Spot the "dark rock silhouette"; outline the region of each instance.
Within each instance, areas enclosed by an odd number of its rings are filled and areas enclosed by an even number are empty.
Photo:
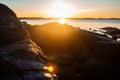
[[[45,55],[39,47],[32,41],[31,40],[28,32],[27,31],[16,16],[16,14],[10,9],[6,6],[2,4],[0,4],[0,80],[50,80],[54,78],[51,74],[48,74],[52,76],[49,76],[45,75],[45,71],[44,73],[43,68],[45,65],[46,61],[46,57]]]
[[[117,38],[120,38],[120,29],[112,27],[104,27],[106,28],[102,28],[100,29],[107,31],[104,33],[109,35],[112,36],[112,39],[117,40]]]
[[[16,14],[10,9],[5,5],[0,3],[0,13],[9,14],[15,17],[16,17]]]
[[[23,27],[21,23],[17,18],[15,13],[7,7],[5,5],[1,4],[0,5],[0,45],[3,45],[17,41],[24,40],[29,38],[29,35],[25,28]]]

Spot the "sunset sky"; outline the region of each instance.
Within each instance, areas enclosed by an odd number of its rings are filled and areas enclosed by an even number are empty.
[[[17,16],[22,17],[56,17],[63,18],[67,17],[84,18],[120,18],[120,0],[0,0],[0,3],[6,4],[7,5],[14,10],[17,14]]]

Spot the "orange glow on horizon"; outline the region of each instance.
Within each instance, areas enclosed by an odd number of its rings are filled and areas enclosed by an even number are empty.
[[[1,0],[1,3],[6,5],[10,8],[16,13],[18,17],[29,17],[27,18],[31,17],[36,18],[36,17],[49,18],[67,18],[65,17],[70,18],[120,18],[120,10],[119,10],[120,8],[119,3],[120,5],[120,0],[94,0],[96,1],[92,0],[93,1],[87,0],[30,0],[32,1],[26,0]],[[29,3],[29,6],[28,6],[25,4]]]

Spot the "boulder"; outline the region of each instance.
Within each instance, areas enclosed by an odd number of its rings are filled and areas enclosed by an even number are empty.
[[[6,6],[2,4],[0,4],[0,80],[52,80],[50,79],[54,80],[53,79],[52,73],[51,75],[50,73],[48,77],[43,70],[44,66],[45,68],[46,60],[46,56],[38,46],[32,41],[31,40],[28,32],[27,31],[16,16],[16,14],[10,9]]]

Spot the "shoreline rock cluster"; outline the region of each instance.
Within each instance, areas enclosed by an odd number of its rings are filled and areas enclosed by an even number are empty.
[[[61,24],[56,22],[52,22],[42,25],[33,26],[26,24],[28,23],[24,24],[31,35],[32,40],[36,42],[42,49],[46,54],[48,56],[48,60],[57,64],[59,68],[58,77],[62,80],[90,80],[88,79],[95,80],[109,80],[109,79],[113,80],[117,80],[118,77],[119,79],[118,72],[120,72],[119,67],[120,66],[119,62],[120,58],[119,60],[120,54],[119,56],[120,50],[120,43],[117,41],[106,36],[92,32],[76,28],[71,26],[67,24]],[[62,34],[66,32],[66,34]]]

